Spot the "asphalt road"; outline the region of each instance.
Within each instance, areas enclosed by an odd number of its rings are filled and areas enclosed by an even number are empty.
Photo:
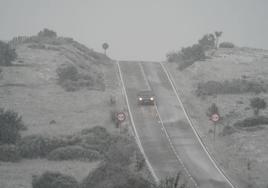
[[[156,176],[160,179],[177,173],[178,171],[183,169],[189,176],[189,184],[202,188],[228,188],[232,187],[212,162],[211,160],[198,140],[187,120],[170,82],[160,63],[148,62],[141,62],[121,61],[119,63],[126,92],[129,103],[129,109],[132,115],[134,123],[140,142]],[[139,106],[137,103],[137,93],[142,90],[147,90],[152,89],[156,96],[157,102],[157,106]]]

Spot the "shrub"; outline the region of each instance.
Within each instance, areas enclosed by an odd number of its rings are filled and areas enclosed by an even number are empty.
[[[127,138],[123,137],[119,137],[121,138],[117,138],[117,139],[109,148],[105,153],[105,159],[108,163],[115,164],[119,164],[122,166],[126,166],[130,165],[132,161],[131,158],[134,157],[135,153],[136,155],[141,154],[140,153],[136,145],[132,141]],[[138,157],[136,156],[135,157],[138,159]],[[135,162],[137,162],[136,160]]]
[[[60,83],[61,82],[62,82],[66,80],[77,81],[78,79],[78,72],[77,68],[73,65],[63,65],[59,67],[58,67],[56,71],[58,75]]]
[[[98,126],[95,127],[91,129],[86,129],[82,130],[80,135],[79,136],[81,140],[81,142],[80,144],[85,148],[96,150],[102,154],[108,150],[111,145],[115,142],[114,136],[110,135],[106,130],[105,128]]]
[[[259,114],[259,110],[261,109],[265,109],[266,108],[266,104],[265,100],[258,97],[254,97],[256,98],[252,98],[250,101],[250,105],[254,110],[254,115],[258,115]]]
[[[53,150],[57,148],[65,146],[69,144],[68,140],[62,138],[50,137],[45,136],[41,135],[30,135],[30,136],[23,137],[19,143],[20,152],[22,157],[29,158],[44,157],[48,154]]]
[[[9,45],[7,43],[0,41],[0,65],[5,66],[10,66],[12,65],[12,61],[14,61],[17,57],[17,55],[15,49],[11,49]]]
[[[113,109],[111,110],[110,111],[110,118],[112,122],[116,125],[116,128],[118,128],[119,124],[119,122],[116,116],[118,112],[118,110]]]
[[[0,108],[0,143],[3,143],[12,144],[16,143],[19,138],[20,138],[20,134],[19,131],[25,129],[25,126],[22,120],[22,117],[18,115],[19,114],[15,112],[10,110],[5,110],[2,108]]]
[[[164,178],[166,179],[161,179],[159,185],[155,186],[158,188],[186,188],[187,186],[187,182],[182,182],[182,174],[180,173],[176,173],[178,174],[174,177],[173,176],[169,177]]]
[[[223,82],[213,81],[208,81],[204,83],[199,83],[196,90],[196,95],[199,96],[207,95],[222,94],[236,94],[253,92],[254,93],[266,92],[267,90],[267,86],[264,85],[255,81],[249,81],[242,79],[234,79],[229,81],[227,80]]]
[[[218,115],[219,111],[217,105],[214,103],[212,103],[210,107],[208,109],[206,113],[207,116],[210,117],[214,114],[217,113]]]
[[[76,160],[89,161],[93,161],[98,160],[101,158],[100,154],[96,151],[83,148],[80,146],[67,146],[65,147],[61,147],[54,150],[48,154],[47,158],[50,160]]]
[[[38,37],[46,37],[53,38],[57,37],[57,33],[52,30],[50,30],[46,28],[45,29],[44,28],[42,32],[41,30],[38,34]]]
[[[39,176],[34,176],[32,180],[32,187],[35,188],[78,188],[78,184],[79,185],[77,181],[74,177],[67,175],[62,174],[58,172],[52,172],[48,171]]]
[[[46,49],[46,46],[43,44],[39,43],[36,43],[28,45],[28,48],[35,49]]]
[[[94,73],[96,72],[90,73],[79,73],[79,72],[76,66],[72,65],[60,65],[62,66],[58,67],[56,71],[58,75],[58,83],[67,91],[76,91],[82,88],[84,88],[86,87],[90,89],[105,89],[105,86],[103,76],[102,74]]]
[[[110,100],[109,104],[112,106],[115,106],[116,104],[116,97],[114,96],[110,96]],[[0,72],[1,74],[1,69]]]
[[[70,80],[66,80],[60,83],[60,84],[65,90],[66,91],[71,92],[79,90],[79,84],[78,86],[77,82]]]
[[[182,60],[181,52],[171,52],[167,54],[166,57],[168,62],[181,62]]]
[[[203,36],[198,42],[198,44],[202,47],[204,51],[207,51],[208,50],[216,47],[216,39],[214,35],[215,34],[207,34]]]
[[[225,126],[222,131],[222,136],[230,135],[234,133],[235,133],[235,129],[233,127],[229,126]]]
[[[179,64],[179,69],[182,70],[193,64],[193,63],[197,61],[204,60],[206,58],[204,49],[202,47],[200,44],[194,44],[193,46],[185,48],[182,48],[181,53],[181,57],[182,61]]]
[[[19,151],[17,147],[18,146],[5,144],[4,145],[0,145],[0,161],[12,162],[16,162],[20,160],[21,159]]]
[[[83,188],[93,187],[96,188],[108,188],[106,187],[113,188],[151,188],[152,184],[147,180],[141,177],[140,175],[131,173],[128,169],[114,164],[103,163],[94,171],[89,174],[82,182],[80,187]]]
[[[219,48],[234,48],[235,46],[233,43],[229,42],[223,42],[219,44]]]
[[[256,127],[260,125],[268,124],[268,117],[262,116],[255,116],[253,117],[247,118],[243,120],[239,121],[234,124],[235,127],[241,128],[245,128]]]

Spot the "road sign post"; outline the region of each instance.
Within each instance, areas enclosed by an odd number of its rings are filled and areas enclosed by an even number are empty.
[[[124,112],[118,112],[116,115],[117,120],[116,124],[119,129],[120,134],[121,132],[121,126],[120,126],[122,122],[124,122],[126,118],[126,116]]]
[[[107,44],[106,42],[102,44],[102,46],[104,50],[104,54],[106,55],[106,51],[109,47],[108,42]]]
[[[213,140],[213,141],[215,145],[215,141],[216,129],[216,125],[217,123],[220,119],[220,117],[218,113],[215,113],[211,115],[210,119],[213,123],[214,125]]]

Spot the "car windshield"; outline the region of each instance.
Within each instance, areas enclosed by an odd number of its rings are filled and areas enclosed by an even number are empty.
[[[140,96],[153,96],[154,95],[152,91],[141,91],[137,94]]]

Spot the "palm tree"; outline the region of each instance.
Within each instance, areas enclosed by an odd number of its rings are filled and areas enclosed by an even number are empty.
[[[219,39],[221,36],[223,32],[221,31],[215,31],[216,41],[216,48],[218,48],[218,45]]]

